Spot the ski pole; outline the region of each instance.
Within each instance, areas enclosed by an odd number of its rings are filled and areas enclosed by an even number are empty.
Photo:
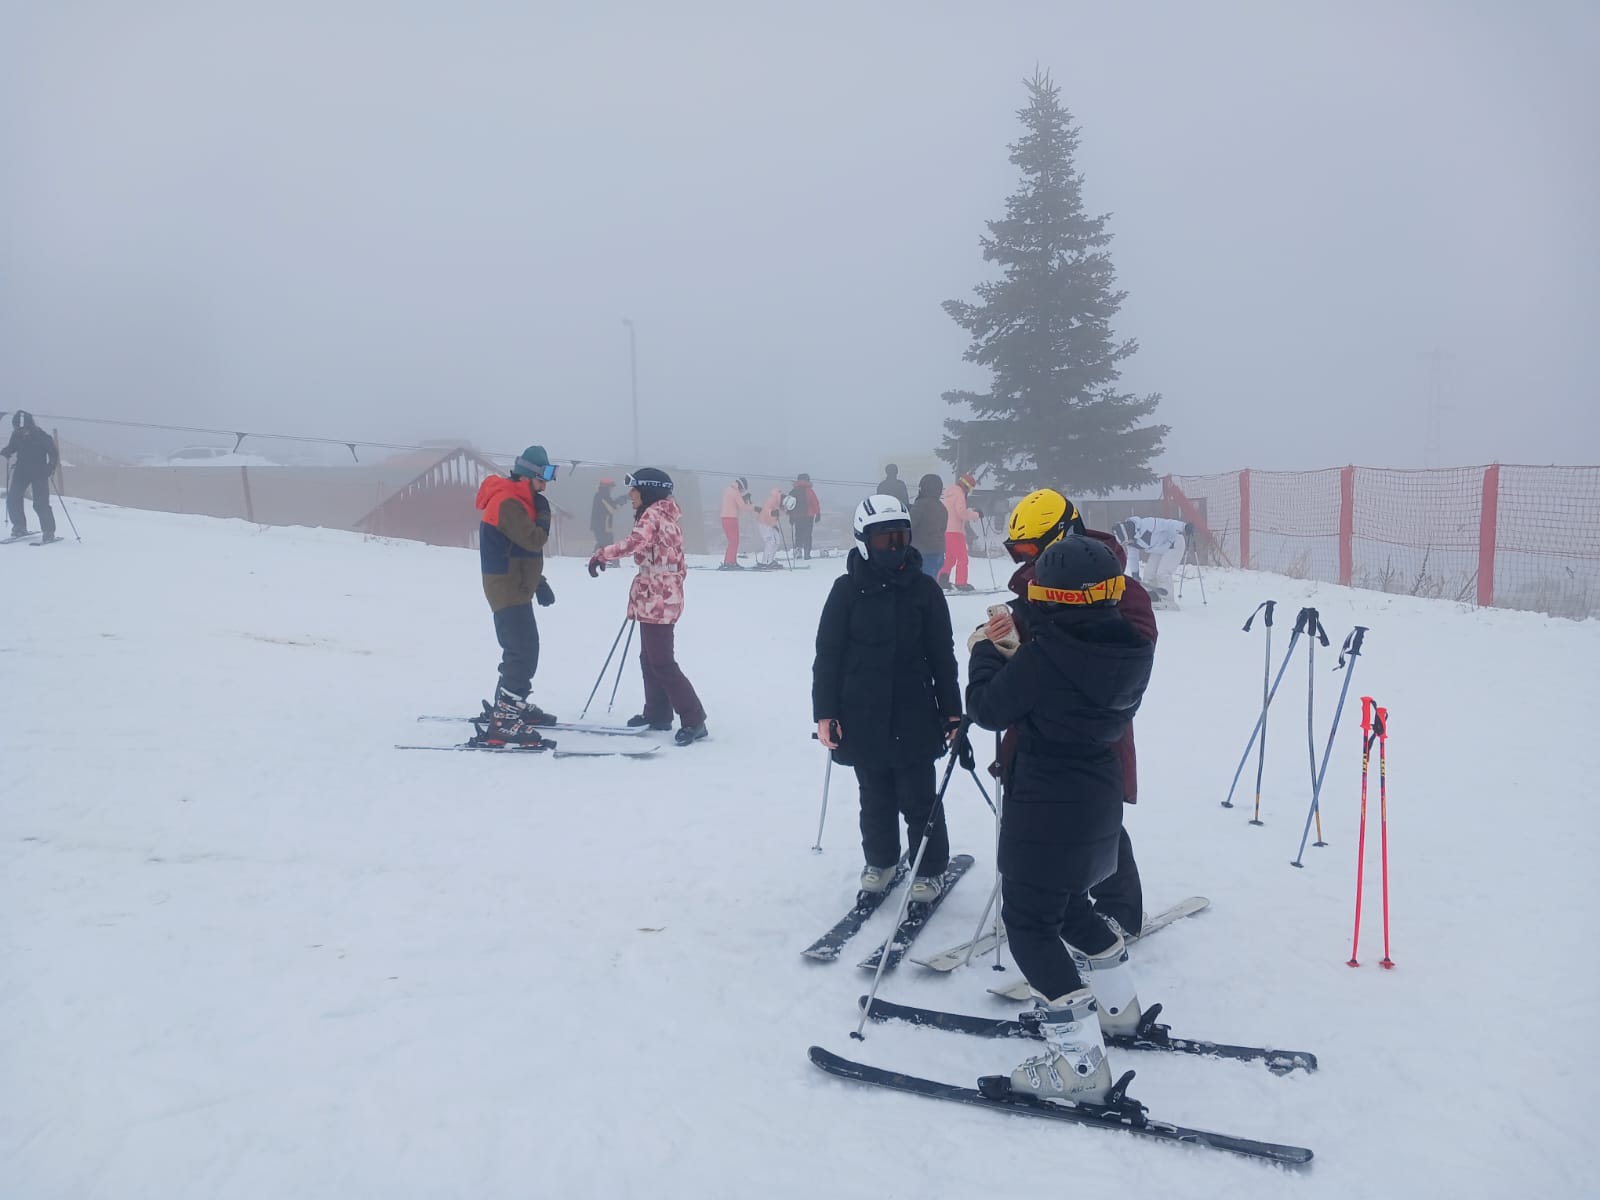
[[[910,879],[915,880],[927,847],[933,826],[942,806],[944,797],[967,739],[966,732],[970,719],[964,717],[956,735],[953,739],[941,783],[923,829],[918,849],[910,870]],[[890,956],[890,950],[908,907],[911,888],[908,884],[898,906],[894,923],[879,952],[878,964],[857,1029],[850,1034],[853,1040],[864,1041],[863,1032]]]
[[[994,570],[993,558],[990,554],[990,548],[988,543],[989,531],[987,524],[986,514],[980,514],[980,529],[983,540],[983,547],[991,579],[991,590],[998,591],[998,586]]]
[[[783,510],[781,504],[775,516],[775,525],[780,537],[780,543],[783,548],[785,565],[786,569],[793,569],[788,543],[782,528]]]
[[[589,696],[579,717],[580,721],[584,719],[597,691],[622,639],[624,629],[627,627],[631,618],[625,616],[599,674]]]
[[[1321,766],[1315,776],[1311,804],[1297,857],[1291,865],[1301,867],[1306,840],[1310,830],[1313,816],[1319,817],[1319,800],[1321,788],[1331,756],[1334,741],[1356,662],[1360,652],[1367,627],[1356,626],[1344,642],[1335,670],[1346,668],[1347,655],[1349,661],[1330,731]],[[1319,839],[1316,845],[1326,845],[1321,839],[1319,819]]]
[[[623,652],[617,663],[617,671],[607,708],[608,714],[612,711],[615,699],[620,683],[620,678],[628,656],[634,631],[638,624],[637,620],[630,620],[627,627],[627,638],[623,646]]]
[[[996,892],[998,896],[1002,877],[998,867],[1000,851],[1001,825],[1003,821],[1004,803],[1004,776],[1001,760],[1003,734],[996,730],[995,737],[996,830],[996,867],[997,875]],[[999,972],[1004,970],[1002,958],[1003,933],[1001,908],[996,907],[994,915],[995,961],[992,965],[992,970]]]
[[[1269,600],[1262,605],[1265,609],[1264,622],[1266,630],[1266,645],[1264,655],[1263,680],[1263,717],[1258,749],[1258,764],[1256,781],[1254,814],[1250,824],[1257,826],[1264,824],[1259,818],[1265,753],[1267,745],[1267,717],[1270,705],[1270,691],[1267,678],[1270,665],[1274,602]],[[1250,624],[1246,621],[1246,632]]]
[[[1380,819],[1382,858],[1382,880],[1384,943],[1384,956],[1379,965],[1387,970],[1395,967],[1390,955],[1389,892],[1389,879],[1387,847],[1386,792],[1386,744],[1388,728],[1388,709],[1380,706],[1376,714],[1376,729],[1379,747],[1380,789]]]
[[[822,853],[821,840],[826,816],[831,780],[831,770],[833,763],[832,752],[824,747],[827,758],[818,831],[815,845],[812,847],[814,853]],[[832,731],[835,741],[839,740],[837,722],[832,722]],[[813,732],[812,736],[815,740],[818,736]]]
[[[64,495],[58,488],[56,492],[56,499],[60,502],[63,514],[67,519],[69,526],[73,532],[75,540],[81,543],[81,536],[77,530],[74,521],[66,504]],[[47,503],[49,498],[49,477],[45,477],[46,499]]]
[[[1311,619],[1307,631],[1312,635],[1308,647],[1308,714],[1307,721],[1310,776],[1314,798],[1318,787],[1314,724],[1314,685],[1315,673],[1314,662],[1317,639],[1319,634],[1324,647],[1330,644],[1316,609],[1307,609]],[[1324,845],[1320,820],[1320,809],[1313,803],[1317,832],[1317,846]]]
[[[1302,609],[1298,615],[1290,640],[1277,674],[1267,695],[1267,702],[1253,729],[1222,807],[1233,808],[1231,799],[1250,753],[1265,723],[1268,707],[1284,677],[1298,641],[1305,629],[1308,612],[1315,610]]]
[[[1373,739],[1371,734],[1374,699],[1369,696],[1363,696],[1361,726],[1363,747],[1361,773],[1359,832],[1358,837],[1358,858],[1355,897],[1355,912],[1351,956],[1346,965],[1352,967],[1358,967],[1359,936],[1363,895],[1364,855],[1370,752]]]

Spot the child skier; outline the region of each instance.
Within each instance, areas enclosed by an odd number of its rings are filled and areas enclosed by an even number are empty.
[[[724,561],[717,569],[724,570],[741,570],[745,568],[737,562],[740,540],[739,513],[744,512],[754,512],[755,508],[751,500],[746,479],[742,477],[736,479],[723,490],[721,509],[721,522],[726,542]]]
[[[1125,794],[1117,747],[1141,701],[1153,664],[1154,646],[1116,611],[1126,583],[1114,553],[1100,542],[1075,534],[1060,537],[1039,556],[1029,591],[1031,641],[998,646],[982,628],[972,635],[967,704],[975,723],[992,730],[1018,727],[1018,750],[1006,774],[1005,807],[1000,833],[999,866],[1002,876],[1002,915],[1015,961],[1040,999],[1035,1002],[1046,1050],[1015,1068],[1010,1085],[1016,1091],[1056,1100],[1103,1105],[1113,1084],[1101,1032],[1134,1033],[1142,1015],[1123,939],[1092,911],[1087,891],[1115,871]]]
[[[758,528],[762,539],[763,547],[755,565],[757,569],[780,569],[781,565],[777,560],[781,537],[779,523],[783,510],[783,494],[781,488],[774,486],[757,512]]]
[[[595,577],[611,563],[630,555],[639,567],[630,589],[628,616],[638,623],[641,668],[645,692],[644,712],[628,720],[628,726],[648,725],[651,729],[670,730],[674,711],[681,721],[674,742],[682,747],[707,737],[706,713],[693,687],[675,660],[675,625],[684,612],[686,571],[679,507],[672,498],[673,482],[664,471],[646,467],[625,478],[636,516],[633,530],[625,540],[598,550],[587,563],[590,576]]]
[[[955,590],[965,592],[975,590],[968,582],[969,557],[966,532],[968,526],[981,520],[982,512],[968,507],[968,497],[976,485],[976,478],[970,473],[962,473],[956,482],[945,489],[942,498],[948,519],[945,541],[945,559],[939,581],[947,590],[953,581]]]
[[[865,863],[860,879],[861,891],[882,892],[891,885],[901,853],[897,814],[904,816],[913,860],[937,796],[936,763],[961,724],[961,699],[948,603],[934,579],[922,572],[920,555],[910,544],[910,516],[897,498],[875,494],[858,505],[853,522],[857,547],[848,555],[845,574],[836,579],[820,617],[813,672],[813,711],[818,737],[839,764],[854,767],[860,790],[862,847]],[[913,902],[937,899],[949,860],[949,838],[942,808],[934,821],[911,895]]]

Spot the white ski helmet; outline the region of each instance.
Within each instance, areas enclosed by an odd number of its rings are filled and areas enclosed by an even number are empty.
[[[901,501],[895,497],[879,494],[868,497],[859,504],[854,515],[853,527],[856,540],[865,546],[869,533],[876,529],[899,527],[910,528],[910,517]]]

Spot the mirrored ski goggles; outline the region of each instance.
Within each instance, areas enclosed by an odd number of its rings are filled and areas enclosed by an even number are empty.
[[[905,549],[910,544],[910,531],[908,526],[893,526],[893,527],[874,529],[868,533],[867,542],[870,549],[881,551]]]
[[[1126,577],[1120,575],[1080,589],[1066,589],[1045,587],[1035,582],[1028,584],[1028,600],[1033,601],[1082,606],[1109,600],[1113,601],[1120,600],[1124,594]]]
[[[546,482],[554,481],[557,477],[557,473],[558,467],[554,464],[546,464],[541,468],[537,468],[535,473],[530,477],[540,479]]]
[[[1044,543],[1039,539],[1006,540],[1004,546],[1013,561],[1022,564],[1032,562],[1036,560],[1044,547]]]

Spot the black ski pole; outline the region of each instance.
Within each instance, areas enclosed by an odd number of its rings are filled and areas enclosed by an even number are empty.
[[[971,719],[964,716],[952,741],[941,783],[921,834],[918,850],[909,873],[911,880],[915,880],[929,840],[933,826],[941,810],[944,798],[958,761],[972,762],[972,754],[966,733]],[[908,906],[911,888],[908,884],[899,904],[893,925],[879,952],[879,961],[857,1029],[850,1034],[851,1038],[859,1041],[864,1040],[864,1029],[890,956],[890,950]]]
[[[1317,824],[1317,846],[1324,846],[1320,824],[1320,812],[1315,803],[1315,793],[1317,785],[1317,765],[1315,751],[1314,712],[1314,661],[1316,645],[1319,637],[1324,648],[1330,644],[1316,608],[1304,610],[1311,615],[1307,630],[1309,636],[1308,649],[1308,751],[1310,766],[1310,780],[1313,790],[1313,809]]]
[[[1335,670],[1346,668],[1347,655],[1349,660],[1320,770],[1315,775],[1311,804],[1297,857],[1291,865],[1302,868],[1303,853],[1312,822],[1313,816],[1317,816],[1319,829],[1317,846],[1326,845],[1321,839],[1319,801],[1321,788],[1330,759],[1336,733],[1354,670],[1355,662],[1361,651],[1364,635],[1368,627],[1356,626],[1346,638]]]
[[[1264,623],[1266,631],[1266,645],[1263,672],[1263,718],[1258,749],[1258,765],[1255,789],[1254,815],[1250,823],[1259,826],[1263,824],[1259,817],[1265,754],[1268,733],[1267,718],[1270,691],[1268,681],[1275,601],[1268,600],[1258,610],[1264,609]],[[1255,613],[1243,627],[1248,632]]]
[[[584,719],[597,691],[622,639],[624,629],[627,627],[631,618],[625,616],[599,674],[589,696],[579,717],[580,721]]]
[[[1281,664],[1267,697],[1267,703],[1253,729],[1222,806],[1229,808],[1233,807],[1231,799],[1257,737],[1261,733],[1266,717],[1266,711],[1280,685],[1291,660],[1297,643],[1305,627],[1306,613],[1313,610],[1303,609],[1299,613]]]
[[[631,643],[634,631],[638,624],[637,620],[631,620],[628,625],[627,638],[623,646],[623,652],[617,663],[617,671],[614,681],[612,692],[608,701],[607,712],[611,713],[620,683],[620,679],[631,647]]]

